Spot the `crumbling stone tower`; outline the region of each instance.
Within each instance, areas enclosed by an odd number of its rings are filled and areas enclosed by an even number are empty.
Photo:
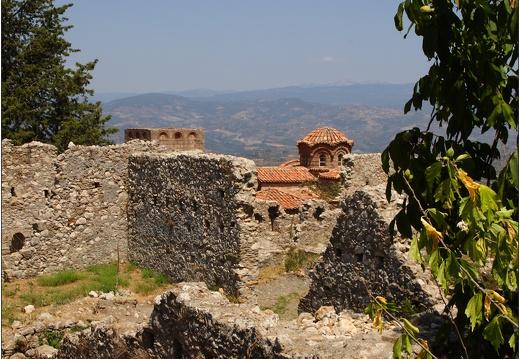
[[[161,145],[165,146],[166,148],[181,151],[186,151],[199,150],[204,151],[204,129],[174,128],[150,128],[134,129],[125,129],[125,142],[137,139],[148,141],[156,140]]]

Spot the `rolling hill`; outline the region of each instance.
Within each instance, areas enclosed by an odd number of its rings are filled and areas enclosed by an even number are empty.
[[[334,127],[356,142],[352,151],[356,153],[381,152],[397,132],[403,129],[426,124],[428,112],[421,112],[404,115],[402,108],[408,97],[405,89],[411,89],[411,85],[350,85],[352,86],[302,87],[241,92],[190,98],[166,93],[144,94],[117,99],[103,104],[104,113],[113,116],[107,126],[119,128],[120,132],[112,139],[119,143],[124,141],[124,129],[144,127],[189,127],[205,129],[205,147],[207,152],[230,154],[252,159],[260,165],[274,165],[297,156],[296,142],[313,129],[322,126]]]

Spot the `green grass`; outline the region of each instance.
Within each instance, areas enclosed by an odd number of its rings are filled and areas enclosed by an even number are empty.
[[[142,270],[142,278],[144,279],[148,279],[153,278],[155,282],[159,285],[161,285],[169,283],[169,278],[165,275],[161,273],[157,273],[153,271],[153,270],[149,268],[146,268]]]
[[[116,263],[111,263],[109,264],[101,264],[89,266],[86,271],[94,274],[91,279],[91,283],[86,286],[90,286],[90,290],[106,292],[114,291],[116,288],[116,286],[127,287],[129,286],[129,279],[125,276],[117,275],[118,268]]]
[[[60,305],[70,303],[80,298],[87,296],[90,291],[103,292],[109,292],[122,287],[128,288],[135,293],[147,295],[159,291],[169,280],[167,276],[146,269],[143,274],[132,264],[123,264],[118,267],[117,263],[93,265],[84,271],[64,270],[57,273],[42,276],[26,281],[20,281],[11,283],[7,282],[2,283],[2,325],[11,325],[14,320],[23,320],[24,316],[20,309],[27,305],[33,305],[37,308],[45,307],[51,305]]]
[[[48,344],[49,345],[57,349],[59,346],[64,336],[64,332],[57,330],[54,331],[45,333],[45,338]]]
[[[318,254],[307,252],[301,249],[296,250],[295,248],[291,248],[287,254],[286,259],[285,257],[284,265],[286,272],[296,271],[302,268],[307,264],[317,259],[320,255]]]
[[[53,287],[60,286],[66,284],[75,282],[82,278],[81,274],[73,270],[64,270],[53,274],[45,275],[41,276],[36,279],[37,283],[41,286],[49,287]]]
[[[297,317],[297,313],[289,313],[288,306],[293,302],[298,301],[301,297],[301,293],[293,292],[288,294],[279,296],[276,300],[273,306],[260,306],[260,309],[263,310],[269,309],[280,316],[280,318],[285,319],[293,319]]]

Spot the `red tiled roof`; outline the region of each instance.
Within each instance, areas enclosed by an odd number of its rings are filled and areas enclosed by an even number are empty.
[[[293,167],[257,167],[258,175],[258,181],[261,183],[301,183],[305,181],[315,181],[316,179],[309,171],[306,167],[295,166]]]
[[[304,143],[312,147],[317,144],[328,144],[334,146],[346,142],[353,145],[353,141],[348,139],[344,134],[333,128],[329,127],[322,127],[314,130],[307,134],[304,138],[297,142],[297,145]]]
[[[327,179],[331,179],[338,180],[341,178],[340,173],[341,173],[341,169],[340,168],[336,168],[329,171],[325,172],[319,174],[319,178]]]
[[[277,202],[285,209],[294,209],[299,208],[306,199],[318,198],[313,193],[304,189],[300,190],[283,190],[285,191],[274,189],[266,189],[257,192],[256,194],[257,198],[265,200],[273,200]]]
[[[291,159],[293,160],[289,160],[279,165],[279,167],[284,167],[295,166],[300,164],[300,160],[298,159]]]

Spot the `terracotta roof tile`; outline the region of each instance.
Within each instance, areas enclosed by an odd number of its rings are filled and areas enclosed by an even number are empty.
[[[315,181],[316,179],[309,171],[306,167],[296,166],[294,167],[257,167],[258,175],[258,181],[261,183],[301,183],[305,181]]]
[[[322,127],[314,130],[307,134],[304,138],[297,142],[297,145],[304,143],[312,147],[317,144],[328,144],[332,146],[335,146],[342,143],[348,143],[353,146],[353,141],[348,139],[344,134],[333,128],[329,127]]]
[[[308,199],[317,198],[313,193],[305,190],[306,189],[298,190],[285,191],[274,189],[266,189],[257,192],[256,194],[257,198],[265,200],[272,200],[278,202],[282,208],[287,209],[295,209],[300,207],[304,201]]]
[[[293,160],[289,160],[279,165],[279,167],[283,167],[296,166],[300,164],[300,160],[298,159],[291,159]]]
[[[324,172],[319,174],[319,178],[327,179],[331,179],[338,180],[341,178],[341,170],[340,168],[336,168],[326,172]]]

